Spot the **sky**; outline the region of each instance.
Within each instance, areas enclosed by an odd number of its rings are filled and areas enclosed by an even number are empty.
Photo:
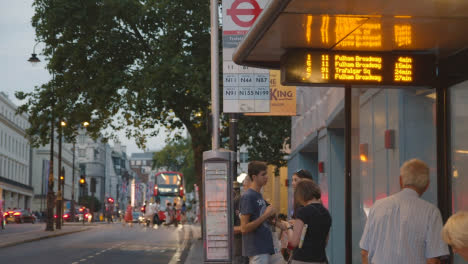
[[[41,61],[37,66],[32,66],[27,60],[31,55],[35,43],[35,31],[31,24],[31,19],[35,11],[32,6],[33,0],[0,0],[0,92],[6,93],[11,101],[17,105],[22,104],[14,96],[15,91],[32,91],[36,87],[50,80],[51,76],[45,68],[46,66],[45,60],[41,53],[43,46],[42,42],[38,44],[35,51]],[[150,150],[157,150],[163,148],[166,140],[169,135],[166,131],[160,133],[157,137],[149,139],[146,148]],[[127,139],[123,132],[118,134],[119,139],[123,145],[127,145],[127,154],[144,151],[137,147],[134,139]]]

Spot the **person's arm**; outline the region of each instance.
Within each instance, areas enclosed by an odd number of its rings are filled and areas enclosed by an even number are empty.
[[[241,234],[242,233],[241,230],[241,226],[234,226],[234,231],[233,229],[234,233],[235,234]]]
[[[429,264],[440,264],[440,259],[438,258],[430,258],[429,260],[428,258],[426,263]]]
[[[363,249],[361,249],[361,254],[362,264],[368,264],[368,251],[367,251]]]
[[[450,255],[449,250],[447,244],[443,240],[441,236],[441,231],[443,227],[442,217],[438,209],[434,208],[433,213],[429,216],[429,220],[426,234],[425,245],[425,255],[427,264],[436,264],[440,263],[440,257]]]
[[[304,227],[304,225],[303,221],[299,219],[295,219],[293,222],[293,227],[291,230],[291,224],[288,228],[288,240],[289,238],[288,244],[292,247],[296,247],[299,245],[303,227]]]
[[[270,205],[260,217],[255,220],[250,222],[250,214],[242,214],[240,218],[241,222],[241,231],[243,234],[251,232],[255,230],[265,221],[272,215],[275,213],[275,209]]]

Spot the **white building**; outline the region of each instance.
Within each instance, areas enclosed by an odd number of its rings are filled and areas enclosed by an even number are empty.
[[[78,155],[78,161],[80,168],[80,173],[86,176],[87,188],[85,192],[86,195],[91,195],[91,183],[93,178],[96,182],[96,186],[94,196],[103,204],[105,203],[106,195],[106,187],[108,184],[106,176],[109,176],[107,170],[108,170],[107,163],[108,157],[111,157],[111,152],[109,147],[99,139],[95,141],[89,137],[82,131],[78,137],[76,147]]]
[[[15,115],[16,107],[4,92],[0,92],[0,201],[0,205],[3,204],[4,208],[21,208],[25,209],[30,208],[33,191],[31,184],[31,177],[32,177],[30,165],[31,155],[30,146],[25,131],[29,126],[28,120],[26,115]]]

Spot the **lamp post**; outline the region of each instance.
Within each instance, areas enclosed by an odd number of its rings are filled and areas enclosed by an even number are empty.
[[[75,164],[76,144],[76,138],[73,143],[72,152],[73,150],[72,167],[72,184],[71,209],[71,213],[73,221],[75,220]],[[89,122],[85,121],[82,124],[85,128],[89,126]],[[84,184],[84,182],[82,183],[80,181],[80,186],[81,188],[81,184]]]
[[[54,186],[54,161],[53,163],[54,155],[54,125],[55,127],[54,120],[55,119],[54,112],[54,104],[55,106],[54,100],[52,100],[51,109],[51,120],[50,143],[50,149],[49,172],[48,182],[47,201],[47,216],[46,227],[45,231],[54,231],[54,225],[53,227],[54,217],[54,211],[53,204],[54,206],[55,195],[53,190]],[[27,61],[35,65],[40,62],[40,61],[35,52],[35,48],[39,42],[37,42],[33,48],[33,52]],[[53,79],[55,76],[53,73]]]
[[[58,160],[58,164],[59,180],[57,196],[56,212],[57,216],[56,223],[56,229],[61,229],[62,221],[63,198],[64,184],[65,179],[64,178],[62,164],[62,128],[66,126],[66,122],[65,121],[61,121],[60,123],[58,136],[59,138],[59,144],[58,149],[59,147]]]

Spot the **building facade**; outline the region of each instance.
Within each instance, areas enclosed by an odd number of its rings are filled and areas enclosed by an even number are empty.
[[[0,205],[7,209],[10,208],[16,208],[27,209],[31,207],[31,202],[33,194],[31,166],[30,167],[31,155],[31,149],[25,131],[29,126],[27,116],[15,114],[17,108],[4,92],[0,92],[0,201]]]
[[[48,181],[50,161],[50,144],[48,144],[37,148],[33,149],[32,160],[32,185],[34,189],[34,196],[31,208],[35,211],[45,211],[47,207],[46,197],[48,189]],[[65,210],[70,209],[70,203],[73,195],[75,202],[78,202],[79,196],[79,176],[80,174],[79,165],[77,161],[77,155],[73,153],[73,144],[65,143],[62,146],[62,166],[64,169],[65,184],[64,182],[63,198]],[[59,154],[57,139],[54,142],[54,193],[57,193],[59,179]]]
[[[142,153],[132,153],[130,159],[130,165],[131,169],[135,171],[138,174],[139,178],[142,182],[146,182],[150,181],[154,182],[154,176],[156,172],[152,169],[153,164],[153,160],[154,152],[146,152]]]
[[[94,140],[86,135],[84,131],[81,131],[77,139],[76,148],[78,155],[78,161],[80,169],[80,175],[84,175],[87,183],[84,191],[84,195],[94,196],[104,205],[106,201],[106,185],[108,188],[110,179],[106,178],[106,176],[110,176],[111,173],[108,172],[108,158],[111,157],[111,151],[107,144],[98,139],[99,140]],[[94,180],[95,186],[94,190],[92,189]]]

